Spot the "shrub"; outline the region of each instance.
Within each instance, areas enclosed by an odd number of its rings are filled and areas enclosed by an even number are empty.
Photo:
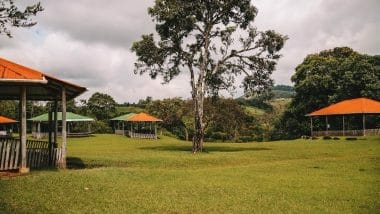
[[[331,140],[333,138],[329,136],[323,136],[323,139],[326,140]]]
[[[106,123],[102,121],[96,121],[92,123],[92,132],[97,134],[101,134],[112,133],[113,131],[111,127]]]

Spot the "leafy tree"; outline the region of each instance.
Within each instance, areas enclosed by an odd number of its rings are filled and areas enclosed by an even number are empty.
[[[295,138],[309,133],[310,127],[309,120],[305,115],[315,110],[343,100],[361,97],[366,97],[376,99],[380,99],[380,56],[371,56],[358,53],[347,47],[338,47],[333,49],[320,52],[320,53],[308,55],[302,63],[297,66],[295,74],[291,77],[294,84],[296,94],[288,109],[284,113],[282,117],[277,123],[277,138]]]
[[[193,152],[202,151],[205,126],[203,119],[204,111],[204,99],[207,94],[217,95],[219,91],[224,89],[229,90],[234,88],[234,81],[236,77],[244,75],[243,85],[246,93],[259,94],[274,84],[269,75],[275,70],[276,61],[281,57],[278,53],[284,45],[285,37],[271,30],[259,32],[252,24],[257,14],[257,9],[251,5],[251,0],[195,0],[191,1],[183,0],[156,0],[155,5],[147,10],[156,23],[156,29],[160,41],[155,41],[153,34],[143,35],[141,40],[133,44],[132,49],[138,57],[138,61],[135,65],[135,73],[147,73],[153,78],[162,75],[164,82],[168,83],[182,72],[188,73],[190,77],[191,93],[193,102],[195,131],[193,139]]]
[[[217,99],[209,98],[205,100],[205,119],[204,117],[205,125],[205,130],[212,135],[212,132],[217,132],[221,134],[222,140],[238,140],[241,131],[246,121],[247,116],[245,113],[243,108],[239,105],[237,101],[230,99],[217,98]]]
[[[18,119],[19,112],[18,111],[18,102],[16,101],[6,101],[0,100],[0,116],[2,116],[9,117],[14,119]]]
[[[140,99],[136,105],[137,106],[143,108],[144,108],[153,101],[153,98],[151,96],[147,96],[145,100],[144,99]]]
[[[147,111],[163,120],[161,126],[176,135],[182,137],[182,133],[185,132],[185,134],[183,138],[187,139],[187,133],[186,127],[182,119],[184,115],[184,111],[183,110],[185,101],[180,98],[170,98],[172,99],[157,100],[150,102],[147,106]]]
[[[35,25],[36,23],[31,20],[31,16],[35,16],[38,12],[44,11],[39,1],[37,4],[36,4],[28,6],[22,11],[14,4],[15,0],[0,0],[0,34],[6,34],[10,39],[12,36],[10,30],[7,28],[12,27],[31,27]]]
[[[116,108],[117,104],[115,101],[110,95],[97,92],[96,92],[89,98],[87,102],[87,106],[88,108],[91,112],[98,120],[107,121],[113,117],[116,113]]]

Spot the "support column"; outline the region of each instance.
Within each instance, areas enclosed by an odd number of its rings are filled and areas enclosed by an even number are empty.
[[[345,136],[345,117],[343,114],[343,119],[342,123],[343,127],[343,136]]]
[[[36,138],[39,139],[41,138],[41,122],[38,121],[37,124],[37,131]]]
[[[27,139],[26,134],[26,93],[26,88],[24,85],[21,90],[21,137],[20,135],[21,143],[21,166],[19,170],[19,172],[23,174],[28,173],[29,173],[29,168],[27,168],[27,147],[26,143]]]
[[[363,114],[363,136],[365,136],[366,135],[365,130],[365,114]]]
[[[52,133],[53,127],[52,118],[52,114],[51,107],[48,111],[48,144],[50,149],[50,145],[52,145]]]
[[[57,148],[58,148],[58,98],[56,95],[54,102],[54,146],[52,147]]]
[[[313,120],[312,116],[310,116],[311,126],[311,135],[309,136],[313,136]]]
[[[155,122],[154,127],[155,125],[154,130],[155,128],[154,132],[155,130],[155,139],[157,139],[157,124]]]
[[[62,94],[61,100],[62,98],[62,144],[61,148],[62,156],[59,165],[59,167],[65,169],[66,167],[66,153],[67,141],[66,124],[67,126],[66,119],[66,89],[64,88],[63,87],[61,92]]]
[[[325,136],[328,136],[328,128],[329,124],[328,123],[328,118],[326,114],[325,118],[326,124],[326,129]]]
[[[91,122],[88,122],[88,133],[91,134]]]

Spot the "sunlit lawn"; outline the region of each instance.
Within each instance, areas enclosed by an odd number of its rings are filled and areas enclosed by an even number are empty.
[[[192,144],[165,137],[159,140],[133,140],[125,137],[112,135],[99,135],[89,138],[69,139],[68,153],[70,170],[53,170],[33,171],[27,176],[0,178],[0,213],[63,213],[224,213],[380,213],[380,137],[368,137],[364,140],[351,141],[339,140],[305,140],[259,143],[236,144],[232,143],[209,143],[205,145],[207,152],[194,155],[190,153]]]

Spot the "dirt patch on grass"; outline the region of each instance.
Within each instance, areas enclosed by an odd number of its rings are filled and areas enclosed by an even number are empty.
[[[0,179],[9,178],[21,176],[21,172],[20,174],[18,170],[15,171],[0,171]]]

